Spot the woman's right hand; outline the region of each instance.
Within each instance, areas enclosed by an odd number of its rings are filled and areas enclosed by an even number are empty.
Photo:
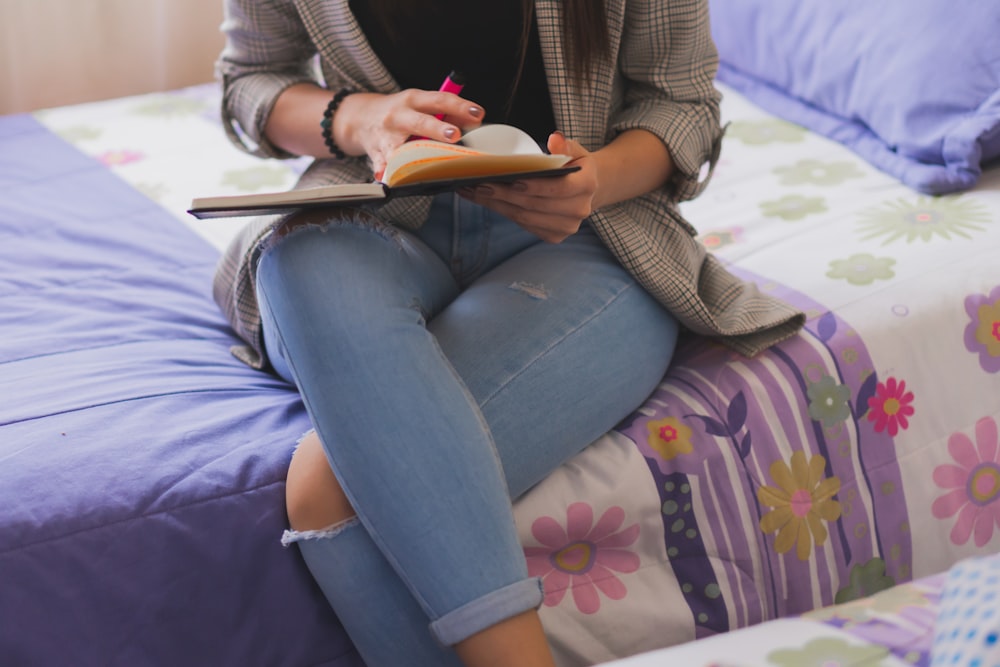
[[[463,132],[480,125],[485,114],[481,107],[452,93],[409,89],[394,94],[356,93],[345,98],[334,116],[333,133],[338,146],[348,154],[359,155],[366,154],[370,158],[376,178],[380,177],[390,154],[412,136],[421,136],[449,143],[460,141]]]
[[[467,100],[447,92],[410,89],[393,94],[358,92],[345,97],[333,116],[333,138],[339,149],[349,156],[369,155],[376,176],[380,176],[389,154],[411,136],[424,136],[451,143],[458,141],[463,131],[480,125],[484,115],[482,108]],[[334,93],[313,83],[299,83],[288,87],[278,97],[264,129],[266,138],[276,146],[295,155],[327,158],[331,155],[320,130],[320,121]],[[436,118],[437,113],[443,116],[441,121]]]

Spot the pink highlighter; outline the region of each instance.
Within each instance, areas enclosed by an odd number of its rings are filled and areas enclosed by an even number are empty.
[[[454,70],[449,73],[439,88],[439,92],[449,92],[459,96],[465,85],[465,76]],[[421,139],[426,139],[426,137],[410,136],[406,141],[411,141]],[[444,116],[443,114],[435,114],[435,118],[442,120]]]
[[[439,89],[440,92],[449,92],[458,95],[462,92],[465,84],[465,77],[460,73],[453,70],[444,80]],[[439,120],[443,119],[443,115],[435,115]]]

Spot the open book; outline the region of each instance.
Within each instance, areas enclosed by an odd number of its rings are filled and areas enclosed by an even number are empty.
[[[195,198],[188,212],[199,219],[282,213],[308,208],[331,206],[377,206],[394,197],[434,194],[486,182],[501,182],[562,175],[580,169],[575,166],[567,166],[570,156],[545,154],[529,134],[509,125],[495,124],[479,127],[466,133],[459,144],[449,144],[427,139],[410,141],[402,145],[391,155],[381,180],[367,183],[350,183],[279,192]]]

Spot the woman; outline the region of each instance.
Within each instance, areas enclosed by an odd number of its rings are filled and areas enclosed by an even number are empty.
[[[454,0],[226,0],[226,48],[220,60],[227,132],[241,147],[263,157],[317,157],[299,185],[371,180],[393,149],[414,134],[451,142],[484,121],[518,124],[554,153],[569,154],[580,170],[564,177],[483,186],[456,194],[393,201],[375,213],[329,211],[254,222],[231,245],[216,277],[215,296],[247,344],[237,356],[297,384],[315,428],[300,442],[289,467],[286,498],[291,529],[283,541],[295,544],[368,665],[553,665],[537,612],[543,591],[527,574],[509,503],[636,408],[658,384],[672,355],[680,324],[750,354],[797,331],[802,316],[732,277],[699,247],[675,205],[704,188],[721,140],[713,78],[716,61],[703,0],[552,0],[461,3]],[[442,78],[457,67],[469,81],[461,97],[436,90]],[[317,53],[323,86],[313,69]]]

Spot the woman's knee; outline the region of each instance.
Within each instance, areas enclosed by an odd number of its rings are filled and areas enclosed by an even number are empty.
[[[298,531],[322,530],[354,516],[355,512],[332,471],[316,432],[312,431],[305,436],[292,457],[286,481],[286,507],[291,528]]]

